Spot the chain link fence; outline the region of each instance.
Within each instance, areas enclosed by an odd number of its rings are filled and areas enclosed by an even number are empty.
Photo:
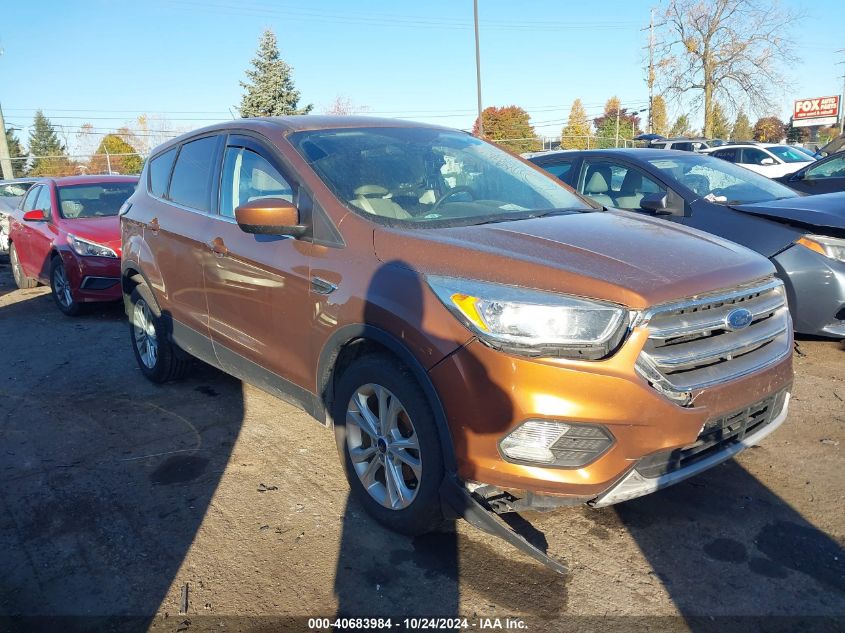
[[[140,153],[117,153],[102,152],[91,154],[84,154],[37,156],[30,155],[11,157],[10,161],[12,166],[13,178],[32,176],[58,177],[63,176],[93,174],[128,175],[136,175],[140,172],[146,157]]]

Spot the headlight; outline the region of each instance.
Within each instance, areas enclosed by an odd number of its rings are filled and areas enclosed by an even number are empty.
[[[819,253],[829,258],[843,262],[845,262],[845,239],[814,235],[805,235],[796,242],[809,249]]]
[[[72,234],[67,234],[67,242],[76,253],[81,256],[93,256],[113,258],[117,258],[116,252],[110,248],[100,244],[80,238]]]
[[[601,425],[566,423],[549,420],[528,420],[504,437],[498,446],[505,460],[522,463],[569,468],[576,468],[584,466],[608,450],[613,444],[613,436]]]
[[[471,329],[486,344],[497,349],[530,356],[559,356],[577,359],[596,360],[609,355],[619,344],[627,331],[628,312],[621,306],[553,293],[476,281],[434,276],[429,276],[427,282],[447,308]]]

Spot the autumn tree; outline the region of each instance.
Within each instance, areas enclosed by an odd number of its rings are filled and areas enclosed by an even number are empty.
[[[711,133],[713,135],[706,138],[728,139],[731,130],[731,126],[721,106],[718,102],[714,102],[712,114],[712,124]]]
[[[731,131],[730,140],[735,141],[750,141],[753,135],[753,131],[748,118],[744,111],[740,109],[737,114],[736,119]]]
[[[785,135],[786,125],[775,116],[770,116],[759,119],[754,126],[753,131],[753,136],[754,140],[764,142],[777,143],[782,141]]]
[[[292,76],[292,69],[280,56],[276,36],[270,28],[262,33],[256,57],[251,61],[252,68],[246,71],[247,81],[239,83],[245,90],[239,110],[242,117],[280,116],[287,115],[308,114],[313,108],[312,104],[299,108],[300,93],[295,87]]]
[[[539,149],[539,144],[534,130],[530,123],[530,115],[522,108],[511,104],[511,106],[499,107],[492,106],[484,109],[482,115],[484,137],[516,153],[520,153]],[[473,126],[473,134],[477,136],[481,133],[478,117]]]
[[[88,173],[139,174],[143,165],[143,161],[135,148],[131,145],[118,133],[113,133],[105,136],[100,143],[96,151],[88,163]]]
[[[692,103],[704,106],[704,136],[713,137],[713,111],[716,98],[721,99],[735,109],[747,101],[755,111],[761,111],[769,105],[774,87],[783,85],[781,66],[794,60],[793,52],[795,45],[788,35],[799,16],[767,0],[669,0],[665,14],[661,43],[657,52],[662,83],[666,92],[677,99],[693,96]]]
[[[12,165],[13,173],[13,177],[20,177],[26,175],[26,169],[28,158],[24,149],[20,141],[16,135],[14,128],[7,128],[5,133],[8,150]]]
[[[596,129],[597,147],[610,147],[615,146],[618,138],[620,143],[626,139],[630,140],[640,132],[640,119],[638,115],[622,107],[619,98],[615,96],[606,101],[604,112],[601,116],[594,118],[594,124]]]
[[[692,135],[692,133],[689,118],[686,114],[682,114],[676,119],[669,132],[670,137],[687,137]]]
[[[29,139],[29,150],[32,160],[28,175],[33,176],[62,176],[76,173],[76,167],[68,157],[65,145],[61,143],[52,124],[42,111],[38,110],[35,115],[33,127]]]
[[[589,139],[591,135],[591,126],[583,105],[580,99],[575,99],[571,107],[567,125],[562,129],[561,136],[561,147],[569,149],[585,149],[589,147]]]
[[[669,124],[665,98],[659,94],[653,97],[650,113],[651,121],[651,133],[658,134],[665,137],[669,130]]]

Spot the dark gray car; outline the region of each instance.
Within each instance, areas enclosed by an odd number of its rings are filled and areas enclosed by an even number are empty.
[[[801,333],[840,338],[845,337],[845,193],[805,196],[781,184],[744,168],[713,157],[687,152],[647,149],[612,149],[601,150],[549,152],[529,159],[582,193],[605,206],[655,215],[729,239],[764,255],[772,261],[786,286],[795,329]],[[666,266],[684,266],[682,261],[667,261]]]

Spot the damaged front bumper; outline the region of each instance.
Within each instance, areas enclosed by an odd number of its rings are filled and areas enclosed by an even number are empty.
[[[604,507],[646,495],[675,484],[706,470],[735,456],[742,451],[757,444],[780,426],[787,417],[790,394],[786,391],[775,398],[781,409],[770,420],[751,432],[721,446],[716,450],[689,464],[653,477],[644,476],[637,465],[617,483],[589,503],[592,507]],[[667,456],[667,460],[671,460],[671,456]]]

